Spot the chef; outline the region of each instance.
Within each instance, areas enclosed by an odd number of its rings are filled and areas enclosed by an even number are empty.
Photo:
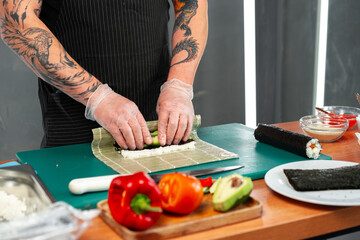
[[[92,140],[92,129],[100,125],[110,132],[122,149],[143,149],[143,143],[150,144],[152,140],[145,121],[158,119],[159,141],[161,145],[177,144],[189,137],[193,122],[194,111],[192,102],[194,77],[206,44],[208,23],[207,18],[207,0],[173,0],[175,16],[171,47],[173,56],[170,58],[168,35],[169,5],[168,0],[42,0],[0,0],[0,32],[3,40],[39,77],[39,97],[42,111],[44,132],[42,147],[51,147],[89,142]]]

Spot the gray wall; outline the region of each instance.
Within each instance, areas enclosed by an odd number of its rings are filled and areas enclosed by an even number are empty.
[[[295,121],[305,115],[311,114],[312,110],[312,100],[314,72],[315,47],[316,33],[317,1],[311,0],[302,1],[288,0],[258,0],[256,3],[256,17],[257,85],[257,108],[258,122],[267,123],[275,123],[287,121]]]
[[[39,149],[42,136],[42,131],[40,109],[37,93],[37,80],[36,75],[31,72],[27,67],[1,40],[0,42],[0,127],[0,160],[15,159],[15,152],[35,149]]]
[[[203,126],[234,122],[244,122],[244,102],[243,65],[243,30],[242,1],[236,0],[219,1],[215,0],[209,0],[209,35],[206,51],[197,72],[194,90],[194,106],[196,114],[201,114]],[[4,43],[0,40],[0,103],[0,160],[15,158],[15,153],[39,148],[43,132],[42,131],[41,113],[37,93],[37,78],[11,51]]]
[[[360,1],[356,0],[341,0],[343,1],[330,0],[329,5],[328,37],[326,70],[325,97],[325,105],[343,105],[359,107],[355,97],[355,93],[360,91],[360,13]]]
[[[258,122],[269,123],[298,120],[302,116],[312,113],[312,101],[316,28],[317,0],[256,0],[257,90],[257,110]],[[202,115],[202,126],[236,122],[245,123],[244,94],[243,23],[243,0],[209,0],[209,36],[206,50],[197,72],[194,89],[195,93],[194,100],[195,112]],[[40,109],[37,94],[37,78],[0,40],[0,160],[15,158],[15,152],[39,148],[42,135]],[[353,94],[360,88],[360,31],[360,14],[360,2],[356,0],[330,0],[326,78],[325,105],[347,105],[359,107]]]
[[[202,126],[206,126],[235,122],[245,123],[244,88],[244,51],[243,47],[244,43],[243,34],[243,5],[242,1],[236,0],[229,0],[223,1],[213,0],[209,0],[209,35],[206,49],[204,55],[197,72],[194,88],[194,103],[195,113],[202,115]]]
[[[313,113],[313,106],[314,76],[316,31],[318,4],[318,0],[305,0],[301,1],[291,0],[256,0],[256,7],[257,86],[257,108],[258,122],[273,123],[288,121],[297,121],[300,117]],[[360,1],[356,0],[329,0],[327,48],[325,91],[324,105],[342,105],[359,107],[354,94],[360,91],[360,31],[360,14]]]

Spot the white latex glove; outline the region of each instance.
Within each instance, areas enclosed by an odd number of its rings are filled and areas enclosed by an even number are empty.
[[[152,142],[151,136],[145,120],[135,103],[124,97],[114,92],[107,84],[104,84],[99,86],[97,90],[92,94],[87,103],[85,113],[85,117],[91,120],[95,120],[104,128],[109,131],[121,148],[134,150],[135,149],[143,149],[143,143],[151,144]]]
[[[158,133],[159,141],[160,145],[164,145],[177,144],[182,140],[187,141],[190,135],[192,129],[194,116],[194,110],[192,102],[193,94],[193,89],[192,85],[183,82],[177,79],[173,79],[164,83],[161,87],[161,92],[157,103],[158,123]]]

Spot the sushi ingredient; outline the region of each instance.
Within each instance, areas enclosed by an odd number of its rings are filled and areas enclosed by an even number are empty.
[[[152,139],[152,143],[148,144],[144,143],[144,149],[140,150],[124,150],[121,148],[119,146],[116,142],[114,144],[115,150],[119,152],[124,158],[133,159],[144,157],[156,156],[159,155],[167,153],[185,150],[190,149],[194,149],[195,147],[195,142],[191,137],[185,142],[181,141],[178,145],[162,146],[161,147],[159,141],[158,136],[158,132],[157,130],[150,133]]]
[[[347,189],[360,189],[360,164],[355,165],[336,168],[320,169],[285,169],[283,170],[292,187],[297,191],[313,191],[324,190]]]
[[[151,149],[160,147],[160,145],[158,136],[158,132],[156,129],[154,132],[153,130],[150,134],[152,141],[152,142],[153,143],[149,144],[144,143],[144,149]],[[178,144],[180,145],[185,144],[193,141],[193,140],[190,136],[189,138],[186,142],[182,141]],[[121,151],[122,149],[117,143],[116,141],[114,144],[116,151]],[[134,149],[136,150],[128,150],[131,151],[140,151],[142,150],[138,150]]]
[[[188,214],[198,208],[202,201],[204,193],[203,192],[203,188],[198,178],[180,173],[168,173],[163,176],[160,181],[158,185],[162,196],[162,205],[163,209],[169,212],[185,215]]]
[[[161,202],[161,193],[154,180],[152,180],[150,176],[143,172],[139,172],[134,174],[121,176],[114,178],[111,183],[108,194],[108,203],[111,214],[116,222],[131,229],[138,230],[145,230],[151,227],[160,217],[162,213]]]
[[[24,200],[20,200],[19,198],[12,194],[9,194],[3,191],[0,191],[0,222],[6,221],[10,221],[25,217],[25,215],[27,208]]]
[[[348,115],[344,115],[344,119],[345,118],[349,121],[349,125],[348,129],[350,129],[357,124],[357,116],[354,114],[346,114]]]
[[[212,199],[213,208],[217,211],[223,212],[227,211],[241,203],[247,200],[253,188],[253,184],[251,178],[245,177],[241,175],[235,173],[225,177],[221,179],[218,183]]]
[[[333,117],[337,119],[347,119],[349,123],[348,128],[349,129],[353,127],[357,122],[357,115],[355,114],[337,114],[333,113]]]
[[[272,125],[264,124],[260,123],[257,127],[254,132],[255,139],[260,142],[268,144],[285,150],[299,155],[304,157],[317,159],[320,156],[321,146],[318,140],[309,136],[285,130]]]
[[[213,182],[212,177],[208,177],[204,179],[201,179],[200,177],[199,181],[200,181],[203,188],[204,195],[205,194],[211,193],[210,192],[210,187],[212,186]]]
[[[217,185],[221,179],[223,177],[221,177],[213,183],[209,190],[211,194],[212,193],[213,194],[215,192]]]
[[[342,128],[335,128],[331,126],[319,124],[313,124],[306,127],[303,128],[303,129],[305,133],[312,137],[317,139],[322,142],[327,142],[332,141],[341,137],[345,132]]]
[[[204,195],[207,194],[211,193],[210,192],[210,187],[203,187],[203,191]]]
[[[310,116],[305,116],[300,119],[300,125],[305,133],[311,137],[315,138],[319,140],[319,142],[332,142],[337,140],[342,137],[348,128],[348,120],[344,119],[329,117],[324,115],[320,116],[308,115]]]
[[[212,177],[208,177],[204,179],[199,179],[200,182],[203,187],[211,187],[211,186],[213,183]]]
[[[335,119],[347,119],[349,123],[348,125],[348,129],[352,128],[357,122],[357,115],[355,114],[336,114],[336,112],[335,111],[331,111],[329,112],[317,107],[316,108],[317,110],[326,114],[331,117]]]
[[[139,150],[121,150],[120,153],[124,158],[131,159],[135,159],[139,158],[146,157],[156,156],[169,153],[174,152],[182,151],[190,149],[195,149],[195,141],[190,141],[190,142],[178,145],[173,145],[161,147],[163,146],[161,146],[154,148]]]
[[[311,139],[306,145],[306,154],[309,158],[313,158],[315,159],[319,157],[321,149],[321,145],[319,144],[318,139]]]
[[[158,132],[157,130],[152,132],[151,133],[152,143],[148,145],[149,144],[144,144],[144,148],[150,147],[148,146],[155,147],[160,146],[159,140],[158,137]]]

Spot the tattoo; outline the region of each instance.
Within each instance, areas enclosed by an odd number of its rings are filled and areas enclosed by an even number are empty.
[[[173,50],[173,56],[184,50],[187,51],[188,55],[185,59],[173,64],[173,65],[169,66],[171,67],[175,65],[183,63],[192,61],[193,60],[197,57],[198,49],[198,45],[199,45],[196,40],[191,37],[183,40],[176,44],[175,48]]]
[[[178,13],[180,12],[175,21],[174,28],[173,32],[175,33],[180,27],[180,29],[185,31],[184,36],[186,37],[192,35],[191,30],[189,26],[189,24],[192,18],[196,15],[196,11],[198,7],[198,1],[196,0],[174,0],[174,4],[175,12]]]
[[[98,82],[94,82],[96,83],[92,83],[91,87],[90,87],[85,91],[79,94],[81,96],[83,96],[86,101],[88,100],[92,93],[94,93],[100,85],[100,83]]]
[[[40,16],[40,12],[41,12],[40,6],[42,6],[42,2],[44,2],[42,0],[38,0],[38,4],[39,8],[35,8],[34,10],[34,14],[38,17]]]
[[[5,43],[16,52],[25,63],[40,77],[60,90],[76,90],[76,88],[84,84],[89,84],[92,86],[73,97],[81,101],[86,100],[90,93],[94,92],[100,84],[92,75],[88,73],[72,60],[60,43],[59,44],[50,32],[44,29],[35,27],[24,29],[24,22],[27,17],[28,6],[30,0],[19,0],[11,12],[5,11],[4,17],[0,17],[0,32]],[[51,47],[55,45],[55,49],[50,58]],[[35,9],[34,12],[37,16],[40,12],[40,9]],[[8,4],[7,0],[3,0],[3,7]],[[41,0],[38,0],[39,6],[41,6]],[[21,14],[21,20],[19,17]]]
[[[174,7],[176,14],[180,13],[176,18],[173,33],[174,33],[180,29],[185,31],[184,36],[187,37],[192,35],[191,28],[190,30],[189,24],[191,20],[196,14],[198,6],[198,0],[173,0]],[[172,65],[169,67],[179,64],[192,61],[197,57],[198,49],[198,43],[194,38],[190,37],[191,38],[186,38],[178,43],[177,43],[172,52],[173,57],[180,52],[184,50],[187,51],[188,55],[187,58]]]

